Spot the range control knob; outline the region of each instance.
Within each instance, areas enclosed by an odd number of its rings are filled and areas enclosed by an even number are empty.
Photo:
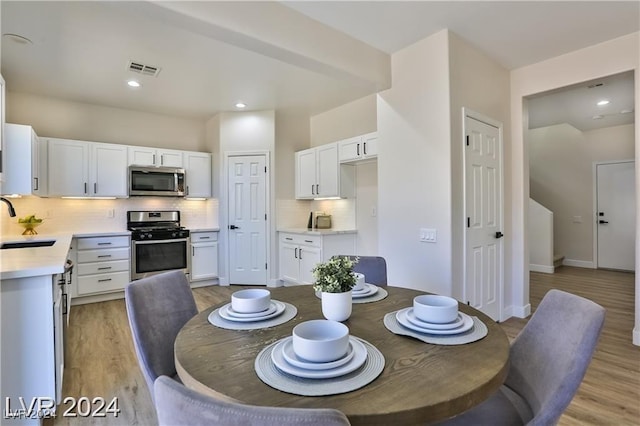
[[[171,234],[172,238],[177,238],[175,237],[179,234],[176,232],[174,232]]]
[[[144,239],[145,238],[145,234],[143,233],[141,234],[140,235],[140,239]]]

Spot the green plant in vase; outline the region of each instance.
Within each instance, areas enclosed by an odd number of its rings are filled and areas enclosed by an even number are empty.
[[[312,271],[316,280],[313,286],[314,290],[321,293],[323,316],[327,319],[337,321],[344,321],[350,317],[352,309],[352,295],[351,291],[356,283],[356,277],[353,273],[353,266],[357,263],[358,259],[352,260],[348,257],[340,256],[334,256],[328,262],[317,264]]]

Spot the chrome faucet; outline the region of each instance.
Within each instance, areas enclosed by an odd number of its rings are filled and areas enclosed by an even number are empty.
[[[10,217],[15,217],[16,215],[15,210],[11,202],[7,199],[3,197],[0,197],[0,201],[1,201],[5,202],[8,206],[8,209]]]

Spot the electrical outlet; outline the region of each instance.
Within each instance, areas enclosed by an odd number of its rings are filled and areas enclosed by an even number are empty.
[[[114,218],[115,216],[115,210],[113,209],[108,209],[107,212],[106,217],[109,218]]]
[[[573,216],[572,222],[575,223],[582,223],[582,216]]]

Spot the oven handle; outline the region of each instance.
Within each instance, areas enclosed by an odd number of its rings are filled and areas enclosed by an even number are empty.
[[[189,243],[189,237],[185,238],[170,239],[160,240],[148,240],[142,241],[136,240],[132,240],[132,244],[135,245],[142,245],[151,244],[166,243],[185,242]]]

